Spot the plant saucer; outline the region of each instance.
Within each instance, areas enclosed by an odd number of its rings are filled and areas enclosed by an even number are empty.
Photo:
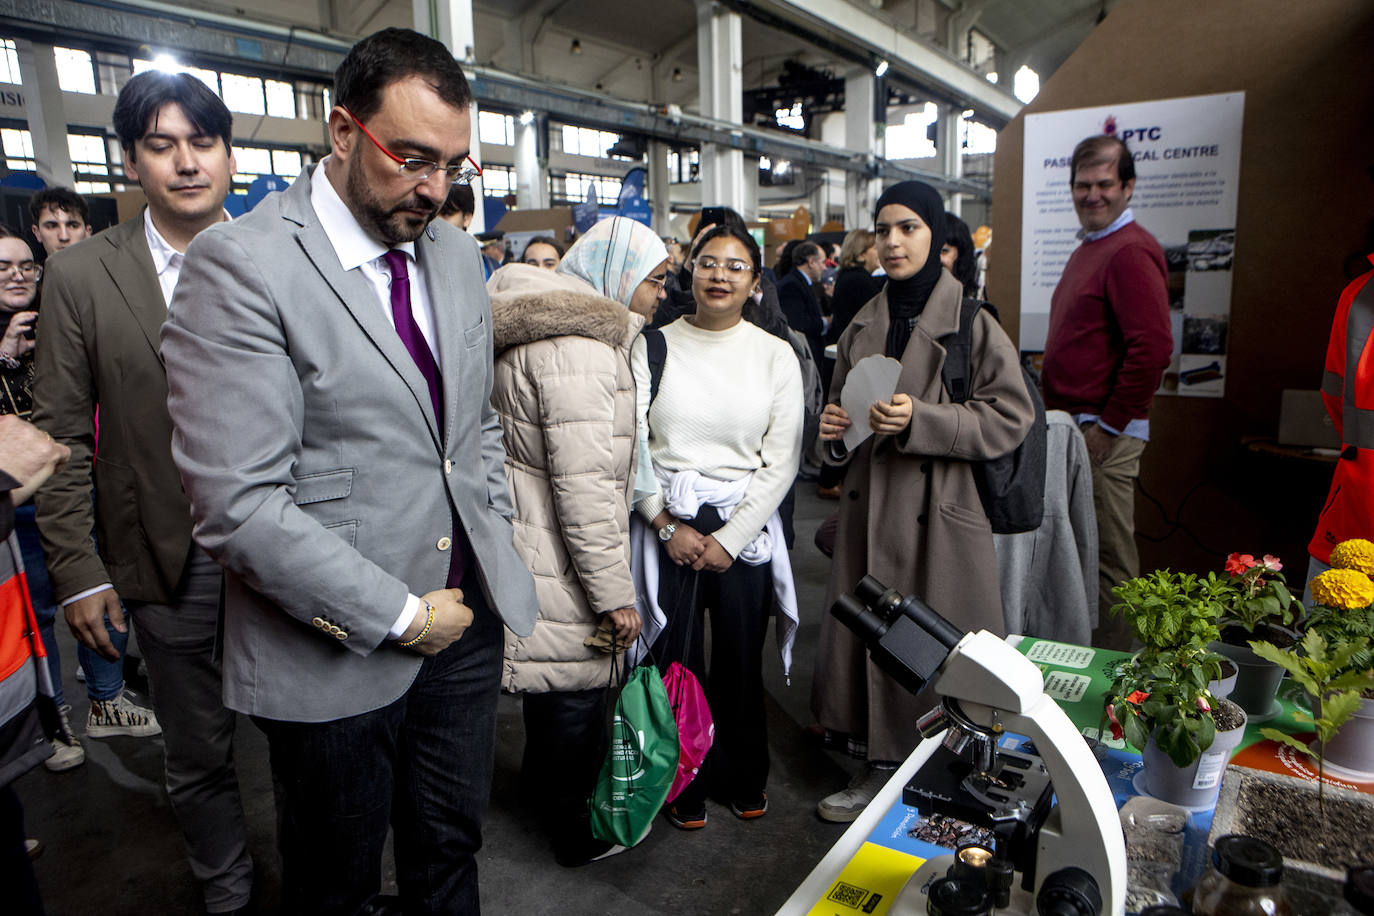
[[[1132,778],[1132,787],[1138,795],[1150,798],[1157,798],[1148,791],[1144,770],[1143,769]],[[1167,802],[1190,813],[1202,813],[1211,811],[1217,806],[1214,799],[1211,803],[1195,806],[1184,805],[1176,802]]]
[[[1247,713],[1247,725],[1257,723],[1267,722],[1282,713],[1282,704],[1278,698],[1273,699],[1270,708],[1263,713],[1255,714]]]

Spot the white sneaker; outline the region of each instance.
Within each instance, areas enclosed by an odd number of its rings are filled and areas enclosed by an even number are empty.
[[[153,710],[134,704],[122,690],[117,697],[111,700],[92,700],[86,728],[87,736],[93,738],[105,738],[115,736],[149,737],[161,734],[162,730]]]
[[[44,761],[45,768],[53,772],[60,772],[72,769],[82,764],[85,758],[84,749],[72,730],[69,719],[70,705],[64,704],[60,709],[61,733],[51,741],[53,754]]]
[[[852,779],[846,789],[826,797],[817,806],[818,815],[826,821],[836,823],[846,823],[854,821],[865,809],[893,774],[894,769],[882,769],[870,764]]]

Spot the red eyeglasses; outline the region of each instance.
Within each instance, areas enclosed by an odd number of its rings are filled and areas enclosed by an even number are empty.
[[[382,153],[399,165],[398,171],[408,178],[418,181],[426,181],[437,171],[444,171],[449,181],[454,184],[467,184],[482,174],[482,169],[469,155],[464,162],[447,166],[441,166],[435,161],[418,158],[401,157],[390,151],[373,136],[366,126],[345,107],[338,105]]]

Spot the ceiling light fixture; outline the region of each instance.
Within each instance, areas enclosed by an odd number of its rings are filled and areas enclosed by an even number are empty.
[[[683,77],[682,71],[680,67],[675,67],[672,73],[672,79],[674,82],[678,82],[682,81]]]
[[[179,62],[176,58],[169,54],[163,53],[157,55],[153,61],[154,68],[162,72],[173,74],[181,72],[182,68]]]
[[[571,54],[577,55],[582,53],[582,47],[579,39],[574,38],[571,43],[570,50]]]
[[[520,114],[519,119],[519,123],[524,126],[528,126],[534,122],[535,118],[535,113],[529,109]]]
[[[879,78],[883,77],[889,69],[889,62],[885,59],[879,61],[874,70],[875,76]]]

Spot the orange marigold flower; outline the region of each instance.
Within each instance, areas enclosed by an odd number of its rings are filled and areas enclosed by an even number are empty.
[[[1135,690],[1125,698],[1125,701],[1132,704],[1137,705],[1149,696],[1149,693],[1139,690]]]

